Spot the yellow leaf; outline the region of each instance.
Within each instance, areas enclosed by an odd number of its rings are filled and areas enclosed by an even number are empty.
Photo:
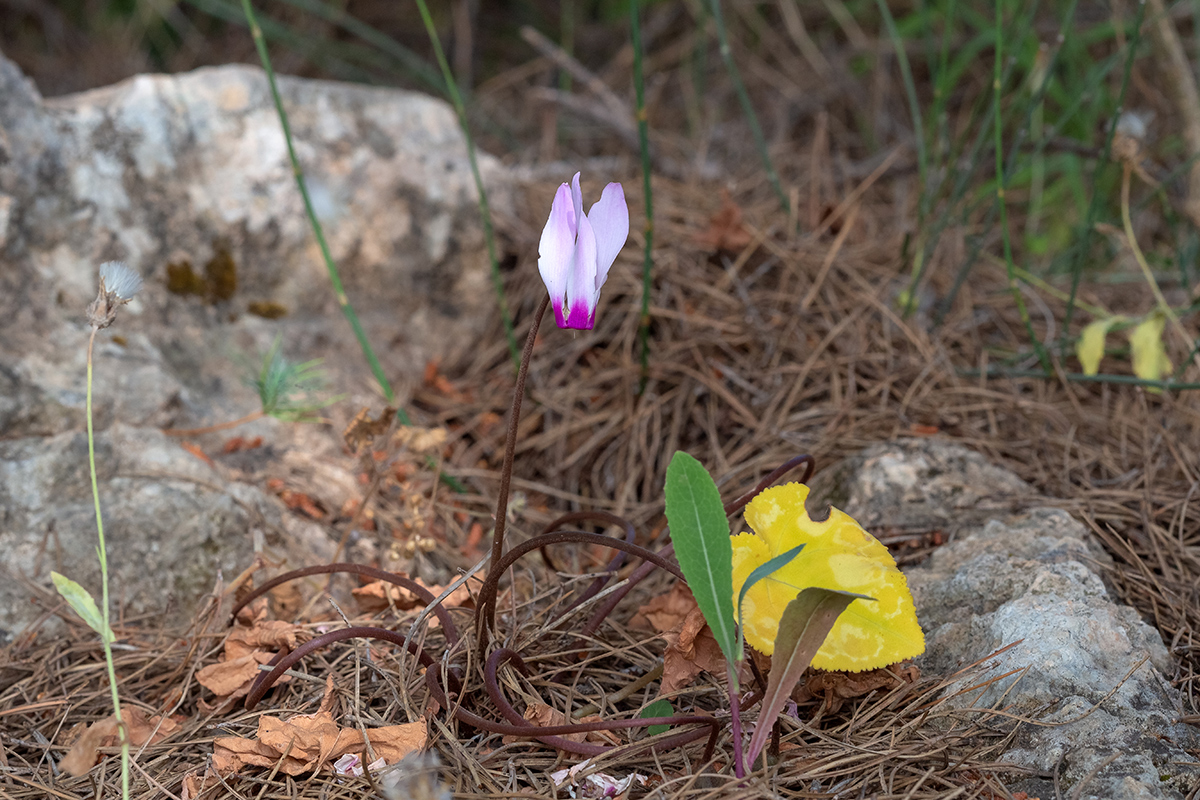
[[[1174,369],[1166,353],[1163,338],[1166,320],[1161,313],[1155,312],[1132,329],[1129,334],[1133,370],[1138,377],[1147,380],[1160,380]]]
[[[841,510],[832,509],[827,520],[817,523],[808,516],[805,504],[809,489],[804,484],[788,484],[766,490],[750,503],[744,515],[753,532],[733,536],[733,592],[735,599],[753,569],[802,543],[806,546],[792,561],[749,589],[741,606],[745,638],[756,650],[772,655],[781,616],[787,604],[805,588],[814,587],[853,592],[874,597],[874,601],[857,599],[843,612],[811,663],[816,669],[858,671],[880,668],[924,652],[924,639],[905,577],[886,548]]]
[[[1076,346],[1076,354],[1081,364],[1085,375],[1096,375],[1099,371],[1099,366],[1105,351],[1105,340],[1107,334],[1114,324],[1125,319],[1120,316],[1113,316],[1094,321],[1086,326],[1082,331]]]

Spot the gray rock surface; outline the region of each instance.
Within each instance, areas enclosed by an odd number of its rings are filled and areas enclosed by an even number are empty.
[[[383,406],[357,342],[341,314],[297,191],[265,77],[259,69],[232,65],[175,76],[140,76],[104,89],[45,101],[12,63],[0,56],[0,547],[7,576],[0,582],[0,629],[14,634],[43,614],[18,576],[46,587],[50,568],[60,569],[95,590],[95,529],[90,510],[84,429],[86,307],[96,294],[99,262],[124,259],[145,278],[145,289],[95,341],[95,410],[102,497],[108,516],[115,597],[125,597],[130,615],[170,606],[172,622],[186,621],[199,594],[211,588],[217,568],[244,569],[258,529],[270,545],[281,520],[278,501],[207,467],[154,429],[198,426],[240,418],[258,407],[257,393],[243,384],[247,369],[280,336],[284,353],[295,362],[324,357],[333,392],[349,395],[344,420],[364,405]],[[495,304],[467,152],[453,112],[445,103],[413,93],[281,77],[280,85],[315,206],[349,295],[402,402],[427,361],[474,345]],[[299,439],[318,472],[341,458],[337,428],[304,428],[262,420],[233,433],[262,436],[286,459]],[[480,164],[495,206],[506,203],[508,180],[494,159],[481,154]],[[323,558],[321,541],[302,538],[291,564]],[[338,466],[328,482],[354,487],[353,476]],[[257,316],[265,304],[286,314],[280,318]]]
[[[953,540],[937,549],[924,565],[906,571],[927,640],[927,651],[917,662],[927,674],[948,675],[981,660],[985,668],[971,672],[947,691],[952,707],[1004,708],[1006,714],[1030,717],[1037,722],[1021,724],[1005,760],[1031,775],[1010,785],[1033,796],[1054,797],[1052,776],[1057,769],[1063,794],[1083,799],[1181,798],[1200,785],[1200,766],[1190,753],[1200,746],[1200,729],[1177,722],[1183,710],[1180,695],[1163,676],[1175,668],[1159,634],[1131,608],[1115,602],[1100,576],[1112,561],[1083,525],[1061,510],[1035,507],[1011,513],[1003,511],[1015,497],[1032,506],[1038,499],[1015,475],[986,464],[979,456],[958,445],[933,439],[875,445],[832,471],[820,485],[824,499],[878,525],[902,518],[906,525],[942,528],[953,522]],[[978,512],[985,501],[992,509],[984,522]],[[997,717],[994,726],[1012,726],[1011,717]]]
[[[211,590],[219,570],[229,580],[249,566],[256,551],[273,561],[304,562],[332,557],[335,545],[320,527],[283,512],[279,503],[253,486],[231,481],[158,431],[115,424],[97,436],[96,453],[110,571],[110,589],[115,615],[154,613],[181,623],[196,613],[195,601]],[[89,586],[98,598],[99,568],[95,554],[96,532],[93,501],[87,467],[87,439],[81,431],[48,437],[0,441],[0,507],[6,558],[0,570],[8,574],[0,582],[0,636],[18,631],[57,602],[52,594],[44,594],[37,603],[29,603],[30,590],[15,578],[22,574],[38,582],[51,568]]]

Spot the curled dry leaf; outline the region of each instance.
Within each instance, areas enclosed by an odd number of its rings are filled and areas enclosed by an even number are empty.
[[[235,773],[245,766],[279,767],[280,771],[291,776],[321,770],[346,753],[361,753],[367,748],[362,734],[358,729],[340,727],[327,709],[310,715],[298,715],[287,720],[266,716],[260,717],[256,738],[222,737],[214,741],[213,765],[220,774]],[[427,723],[423,720],[411,723],[367,729],[367,740],[376,756],[391,764],[425,747],[428,739]]]
[[[734,203],[728,191],[722,189],[722,208],[710,218],[709,227],[697,233],[696,238],[698,242],[719,251],[732,252],[740,252],[753,241],[753,235],[744,227],[742,210]]]
[[[115,716],[110,715],[86,727],[72,745],[66,756],[59,763],[60,769],[74,777],[79,777],[87,773],[100,759],[99,749],[119,744],[119,733]],[[160,715],[150,716],[140,708],[128,707],[122,709],[121,718],[124,722],[132,745],[137,747],[162,741],[179,729],[182,716],[166,717]]]
[[[197,681],[224,701],[236,699],[246,695],[259,671],[259,665],[268,663],[282,646],[292,651],[298,645],[297,626],[278,620],[260,620],[247,627],[239,623],[230,633],[225,642],[223,656],[220,662],[206,666],[196,673]],[[281,676],[280,683],[290,680],[287,676]]]
[[[186,774],[183,779],[180,792],[181,800],[196,800],[205,790],[218,784],[220,780],[215,771],[206,766],[197,768]]]
[[[365,446],[373,443],[376,438],[383,435],[390,428],[397,409],[389,406],[383,409],[378,418],[372,419],[369,407],[362,408],[343,432],[343,437],[350,450],[357,453]]]
[[[448,431],[444,428],[421,428],[409,426],[397,430],[393,438],[395,443],[405,446],[412,452],[422,455],[430,455],[435,454],[444,446],[448,436]]]
[[[389,602],[402,611],[425,607],[425,603],[412,592],[402,587],[382,581],[375,581],[353,589],[351,594],[356,598],[360,611],[367,613],[376,613],[389,607]],[[441,603],[445,608],[464,607],[470,608],[474,606],[471,585],[474,581],[476,592],[482,581],[482,576],[476,575],[450,593]],[[445,586],[427,584],[419,578],[414,578],[415,582],[424,587],[436,598],[445,590]],[[439,623],[436,617],[430,617],[430,625],[435,628]]]
[[[678,581],[667,594],[658,596],[639,608],[630,623],[632,627],[653,628],[666,642],[661,690],[663,695],[670,695],[691,684],[697,675],[705,670],[720,680],[726,673],[725,660],[719,646],[704,620],[703,616],[686,584]],[[750,678],[749,668],[744,661],[739,669],[739,679],[744,681]]]
[[[697,606],[692,594],[685,583],[676,581],[668,593],[656,596],[638,609],[630,623],[633,628],[652,629],[660,633],[680,627],[685,619]]]
[[[792,699],[799,703],[822,698],[829,713],[837,713],[844,701],[866,695],[879,689],[889,690],[903,685],[915,683],[920,678],[920,669],[914,665],[908,664],[860,672],[828,672],[810,669],[792,691]]]
[[[720,647],[706,623],[700,608],[695,608],[678,628],[661,634],[668,644],[665,651],[661,691],[664,696],[669,696],[690,685],[701,672],[707,672],[720,680],[726,675],[726,662]]]

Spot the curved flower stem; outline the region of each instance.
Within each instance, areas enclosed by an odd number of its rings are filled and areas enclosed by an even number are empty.
[[[720,728],[719,720],[711,716],[685,715],[568,724],[557,726],[533,726],[507,701],[501,690],[497,674],[500,665],[509,661],[522,675],[528,675],[528,668],[516,652],[507,648],[499,648],[490,655],[485,665],[485,683],[490,697],[503,716],[513,724],[528,726],[519,735],[530,737],[564,751],[591,757],[610,753],[623,748],[574,741],[562,737],[566,735],[593,731],[644,728],[653,725],[669,725],[698,724],[708,726],[709,739],[704,756],[705,762],[711,757]],[[705,731],[701,730],[679,733],[648,746],[655,750],[662,751],[703,738]],[[622,750],[630,754],[639,747],[635,744]]]
[[[740,700],[738,683],[733,663],[726,665],[731,718],[731,729],[733,745],[735,778],[741,779],[745,777],[745,770],[742,732],[740,714]]]
[[[625,529],[625,541],[629,544],[633,544],[636,537],[636,530],[632,524],[623,518],[611,513],[602,511],[583,511],[569,513],[558,518],[545,527],[541,533],[546,534],[554,532],[566,523],[587,520],[599,520]],[[593,582],[588,589],[571,603],[567,610],[569,611],[590,599],[600,592],[622,566],[626,552],[619,549],[600,575]],[[560,571],[551,558],[544,546],[540,552],[548,569],[555,572]]]
[[[442,626],[449,646],[453,647],[459,640],[459,634],[447,610],[427,588],[402,575],[361,564],[349,563],[333,563],[288,571],[260,585],[237,602],[231,610],[228,624],[233,624],[242,609],[277,586],[295,579],[314,575],[344,573],[355,574],[399,586],[413,593],[426,606],[432,606],[432,610]]]
[[[520,412],[531,354],[542,319],[549,303],[549,296],[545,295],[534,315],[521,357],[510,415],[503,463],[498,494],[491,558],[493,572],[503,556],[503,545],[509,496]],[[494,624],[494,606],[491,606],[477,621],[482,646],[486,633]]]
[[[417,657],[419,662],[429,673],[437,671],[437,661],[415,642],[402,634],[383,628],[360,626],[333,630],[312,639],[290,652],[282,651],[267,664],[273,669],[258,674],[244,702],[244,706],[247,711],[253,710],[273,685],[284,673],[310,653],[336,642],[354,638],[364,638],[386,641],[404,648]],[[459,686],[452,684],[451,691],[458,691]]]
[[[730,515],[740,510],[755,497],[790,471],[803,464],[806,468],[803,476],[799,482],[807,484],[815,468],[815,459],[810,455],[805,454],[790,459],[763,478],[752,490],[728,503],[724,506],[725,514]],[[604,620],[615,608],[630,590],[653,571],[655,565],[647,561],[636,568],[629,576],[625,584],[607,597],[581,631],[581,636],[591,636]],[[668,543],[665,547],[658,551],[657,555],[662,558],[670,558],[674,552],[674,543]]]
[[[647,561],[651,570],[656,566],[673,574],[681,581],[686,580],[678,566],[669,559],[669,553],[665,556],[624,540],[581,531],[557,531],[553,533],[539,535],[518,545],[493,564],[483,585],[480,589],[477,601],[477,618],[494,618],[499,579],[503,573],[518,559],[527,553],[551,545],[571,542],[597,544],[627,552]],[[486,627],[479,631],[481,651],[486,642]],[[590,624],[583,634],[588,635],[595,630]]]

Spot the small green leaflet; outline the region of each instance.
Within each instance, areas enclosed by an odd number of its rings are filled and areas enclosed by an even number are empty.
[[[85,622],[108,643],[114,642],[115,637],[107,621],[103,619],[99,610],[92,596],[78,583],[56,572],[51,571],[51,576],[58,592]]]
[[[776,721],[792,691],[820,648],[842,612],[856,599],[876,600],[865,595],[813,587],[807,587],[789,603],[781,616],[767,689],[762,702],[760,714],[747,751],[747,763],[753,764],[764,746]]]
[[[660,698],[646,706],[639,714],[639,718],[644,719],[659,717],[669,717],[675,714],[672,704],[668,700]],[[665,732],[670,729],[670,725],[663,724],[661,725],[652,725],[647,727],[647,732],[651,737]]]
[[[740,660],[744,651],[744,638],[742,608],[743,601],[748,591],[753,585],[769,576],[792,561],[804,548],[806,544],[801,544],[759,565],[749,574],[739,593],[737,604],[737,612],[738,634],[737,650]]]
[[[666,514],[675,548],[675,554],[692,593],[727,661],[732,664],[740,653],[734,624],[732,578],[732,547],[728,522],[718,489],[706,470],[696,459],[681,451],[676,451],[667,469],[665,488]]]

